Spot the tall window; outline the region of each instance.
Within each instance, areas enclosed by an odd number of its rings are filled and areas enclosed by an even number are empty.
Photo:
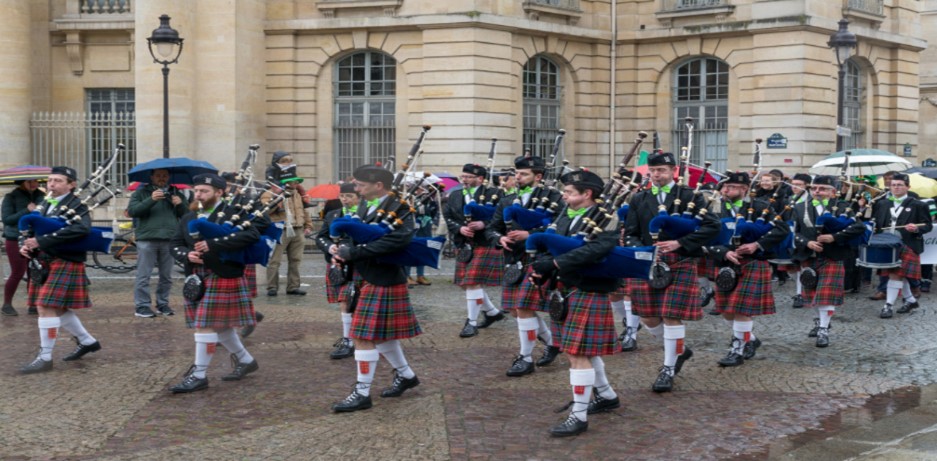
[[[136,164],[135,109],[135,90],[131,88],[119,89],[86,89],[86,102],[89,119],[86,138],[88,158],[88,173],[92,171],[112,154],[118,143],[124,144],[126,149],[115,161],[111,177],[119,184],[124,184],[129,170]]]
[[[705,161],[711,161],[714,171],[723,171],[727,168],[728,146],[727,138],[728,104],[728,65],[721,60],[710,58],[698,58],[685,63],[676,69],[673,94],[673,129],[670,149],[677,155],[686,144],[687,134],[685,120],[688,116],[694,118],[693,143],[689,161],[700,166]]]
[[[559,129],[562,88],[560,81],[558,66],[546,57],[536,56],[528,61],[523,70],[523,149],[529,149],[533,155],[548,158],[550,154]],[[559,165],[562,158],[558,155],[556,160]]]
[[[861,146],[864,133],[862,120],[861,116],[862,112],[865,89],[860,66],[852,60],[846,61],[846,77],[844,83],[844,109],[843,114],[844,118],[843,123],[852,130],[851,136],[843,138],[843,143],[844,149],[853,149]]]
[[[350,177],[356,167],[366,164],[383,163],[395,156],[395,100],[396,62],[392,57],[378,52],[366,51],[353,54],[339,61],[335,67],[334,102],[334,126],[335,178],[341,180]]]

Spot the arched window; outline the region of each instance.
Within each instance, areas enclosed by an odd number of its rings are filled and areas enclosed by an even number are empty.
[[[355,168],[362,165],[385,161],[395,156],[395,98],[396,62],[391,56],[378,52],[366,51],[353,54],[340,60],[335,67],[334,90],[334,123],[333,133],[335,160],[335,179],[340,180],[350,177]]]
[[[532,155],[548,158],[551,152],[554,141],[560,127],[561,115],[560,111],[562,90],[558,66],[546,57],[540,56],[535,56],[528,61],[523,70],[523,149],[531,151]],[[561,156],[557,156],[557,165],[561,160]]]
[[[862,117],[863,104],[865,89],[860,66],[852,60],[846,61],[846,77],[844,83],[844,99],[843,122],[846,127],[850,128],[852,132],[850,136],[843,138],[843,149],[852,149],[860,147],[864,144],[863,139],[864,132],[863,128]]]
[[[728,109],[728,65],[723,61],[712,58],[698,58],[687,62],[678,67],[675,73],[673,95],[673,125],[671,149],[678,156],[681,148],[685,146],[687,132],[684,119],[688,116],[694,118],[693,144],[689,159],[691,163],[699,165],[706,161],[711,161],[714,171],[725,171],[727,167],[728,147],[727,135]]]

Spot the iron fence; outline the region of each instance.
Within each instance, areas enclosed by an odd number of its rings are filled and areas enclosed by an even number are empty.
[[[135,113],[95,112],[60,113],[52,112],[40,112],[33,114],[30,121],[31,141],[31,163],[48,166],[61,165],[70,166],[76,169],[82,177],[86,177],[95,166],[109,157],[119,142],[126,146],[125,152],[115,161],[110,178],[118,186],[127,185],[127,173],[136,163]]]

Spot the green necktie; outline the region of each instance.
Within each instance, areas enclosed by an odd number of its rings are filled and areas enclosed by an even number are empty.
[[[582,208],[578,210],[567,209],[566,211],[567,215],[568,218],[573,219],[578,216],[581,216],[585,214],[588,210],[588,208]]]
[[[197,214],[200,216],[204,216],[206,217],[211,215],[215,209],[215,207],[210,208],[212,209],[205,209],[200,213]]]
[[[349,208],[344,208],[343,206],[343,214],[345,215],[352,214],[356,214],[358,209],[358,205],[355,205]]]
[[[821,201],[814,199],[813,198],[812,203],[814,206],[818,206],[822,204],[824,207],[828,205],[829,203],[829,199],[824,199]]]
[[[898,203],[902,202],[904,199],[904,197],[899,198],[897,197],[892,196],[888,198],[893,202]]]
[[[525,187],[521,188],[518,192],[519,195],[523,195],[532,193],[534,187],[528,186]]]
[[[739,209],[743,206],[743,201],[744,200],[740,199],[733,202],[727,202],[726,205],[727,209]]]
[[[59,204],[59,200],[55,198],[47,198],[46,201],[53,207],[57,206]]]
[[[467,195],[474,196],[478,188],[476,187],[474,188],[470,188],[465,190],[465,194]]]
[[[505,195],[517,194],[518,192],[519,191],[515,188],[513,189],[505,189],[504,192]]]
[[[670,184],[668,184],[668,185],[660,187],[656,186],[652,186],[651,190],[654,195],[658,195],[661,191],[665,193],[669,193],[670,192],[672,188]]]
[[[380,201],[380,198],[376,198],[378,199],[370,200],[366,200],[366,203],[369,208],[378,206]]]

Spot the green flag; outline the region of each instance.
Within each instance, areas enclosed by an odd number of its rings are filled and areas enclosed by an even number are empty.
[[[647,151],[641,150],[639,156],[639,158],[636,165],[639,166],[648,164],[647,163],[647,159],[649,154]]]

